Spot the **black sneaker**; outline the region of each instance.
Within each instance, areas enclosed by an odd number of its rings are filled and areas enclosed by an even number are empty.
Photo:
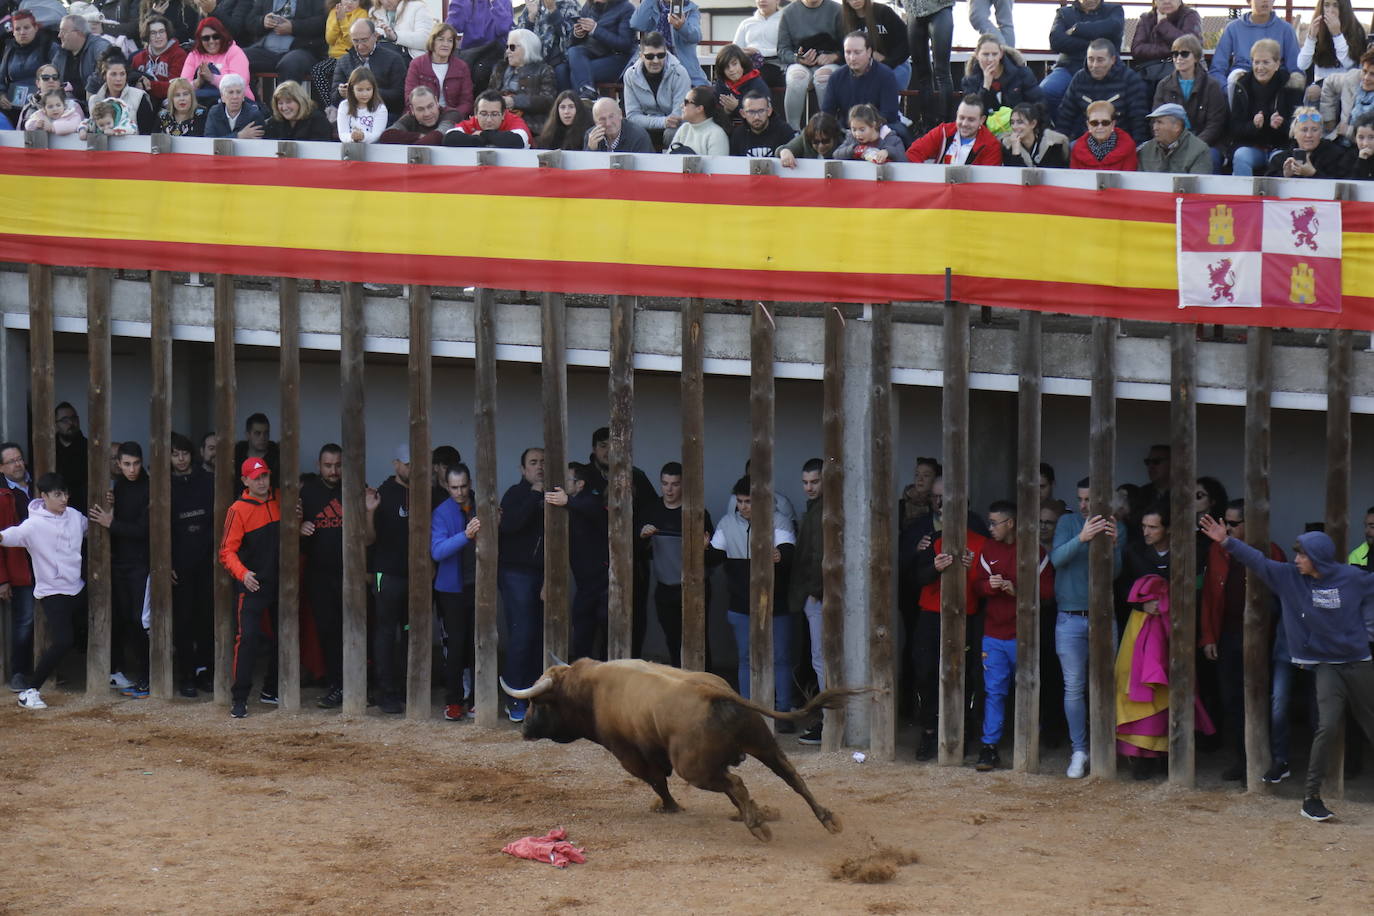
[[[1244,761],[1240,761],[1235,763],[1222,772],[1221,777],[1223,781],[1233,782],[1246,780],[1246,765]]]
[[[1277,759],[1265,773],[1262,778],[1265,783],[1276,784],[1280,783],[1291,776],[1291,770],[1287,761],[1277,761]]]
[[[378,707],[383,713],[392,715],[403,714],[405,711],[405,702],[396,696],[386,696],[379,700]]]
[[[179,695],[184,698],[196,698],[198,694],[194,681],[190,679],[183,680],[179,689]]]
[[[822,744],[823,723],[819,722],[798,737],[798,743],[813,746]]]
[[[329,691],[317,701],[318,708],[325,709],[333,709],[340,708],[342,704],[343,694],[342,688],[336,687]]]
[[[938,750],[938,737],[935,731],[923,732],[916,754],[917,761],[928,761],[936,757]]]
[[[1331,819],[1335,816],[1324,804],[1319,797],[1309,797],[1304,800],[1301,810],[1302,816],[1313,821],[1323,822]]]
[[[232,702],[230,713],[231,717],[239,719],[247,717],[247,712],[246,701],[242,700],[236,700]]]
[[[262,690],[260,693],[259,699],[261,703],[271,705],[279,705],[279,698],[275,691]]]
[[[1000,759],[996,746],[992,745],[984,744],[980,752],[975,768],[978,772],[989,772],[995,770],[1000,764]]]

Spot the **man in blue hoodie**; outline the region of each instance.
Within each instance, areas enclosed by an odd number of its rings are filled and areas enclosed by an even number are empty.
[[[1318,722],[1310,754],[1302,816],[1321,822],[1333,817],[1320,798],[1321,783],[1327,768],[1330,742],[1349,708],[1369,739],[1374,740],[1374,661],[1371,657],[1371,644],[1374,640],[1374,577],[1338,561],[1333,540],[1323,532],[1306,532],[1298,537],[1292,565],[1267,558],[1260,551],[1226,534],[1224,524],[1206,515],[1200,520],[1200,529],[1246,567],[1259,575],[1278,597],[1282,608],[1282,623],[1293,664],[1313,669],[1317,695]]]
[[[1280,43],[1282,66],[1291,73],[1298,72],[1297,57],[1300,50],[1293,27],[1286,21],[1273,14],[1274,0],[1249,0],[1250,12],[1230,21],[1224,29],[1213,54],[1208,74],[1223,83],[1227,82],[1230,72],[1248,70],[1251,65],[1250,52],[1255,42],[1268,37]]]
[[[445,720],[458,721],[465,717],[463,675],[465,649],[471,628],[471,603],[464,600],[464,591],[469,585],[463,577],[463,552],[468,549],[480,530],[480,519],[474,515],[470,519],[464,507],[470,497],[471,475],[467,466],[460,462],[446,469],[444,488],[448,496],[433,512],[431,530],[431,556],[435,563],[434,590],[446,637],[444,672],[445,696]]]

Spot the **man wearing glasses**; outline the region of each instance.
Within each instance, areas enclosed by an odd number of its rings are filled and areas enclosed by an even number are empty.
[[[27,675],[31,673],[33,664],[34,582],[28,551],[21,547],[4,547],[0,552],[0,600],[10,600],[12,618],[10,638],[11,654],[9,688],[16,693],[27,688]],[[0,524],[9,527],[20,524],[28,518],[31,499],[37,496],[33,491],[22,448],[15,442],[0,443],[0,473],[3,477],[4,487],[0,489]]]
[[[1087,127],[1086,116],[1087,106],[1093,101],[1110,100],[1116,110],[1118,125],[1128,133],[1138,145],[1150,138],[1145,116],[1150,109],[1145,85],[1140,75],[1120,61],[1116,45],[1108,39],[1098,38],[1089,43],[1086,56],[1086,67],[1071,78],[1057,113],[1055,128],[1073,139],[1082,136]]]
[[[1169,480],[1171,471],[1170,454],[1170,446],[1165,444],[1156,444],[1151,446],[1143,462],[1146,468],[1148,481],[1140,490],[1141,505],[1148,506],[1168,502]]]
[[[661,146],[667,149],[681,121],[681,101],[692,87],[691,77],[681,63],[669,53],[663,35],[656,31],[645,36],[641,43],[639,59],[625,71],[623,78],[626,119],[654,136],[661,132]]]
[[[104,38],[91,34],[88,22],[82,16],[68,15],[61,19],[58,31],[59,48],[54,54],[52,63],[59,73],[59,79],[70,95],[84,106],[87,95],[87,84],[97,72],[97,64],[100,56],[110,45]]]
[[[326,54],[324,38],[326,19],[323,0],[256,0],[249,22],[262,37],[244,49],[253,74],[276,71],[279,81],[294,80],[308,87],[311,68]]]

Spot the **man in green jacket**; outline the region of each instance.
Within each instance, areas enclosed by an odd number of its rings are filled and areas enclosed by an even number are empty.
[[[1213,164],[1211,151],[1207,144],[1187,129],[1186,112],[1180,104],[1168,103],[1159,106],[1147,116],[1154,138],[1140,146],[1138,157],[1139,171],[1181,174],[1213,174]]]

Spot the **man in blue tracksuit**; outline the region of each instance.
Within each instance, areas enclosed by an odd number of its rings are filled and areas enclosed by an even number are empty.
[[[433,511],[431,529],[431,556],[435,563],[434,591],[447,638],[444,671],[446,721],[458,721],[465,717],[463,675],[465,651],[471,628],[472,604],[464,600],[464,591],[468,584],[463,577],[463,555],[480,529],[480,520],[475,515],[470,518],[464,509],[471,492],[471,475],[466,465],[460,462],[448,468],[444,476],[447,498]]]
[[[1333,816],[1320,799],[1320,791],[1329,756],[1330,742],[1349,708],[1369,739],[1374,740],[1374,661],[1371,656],[1371,644],[1374,640],[1374,577],[1339,561],[1331,538],[1323,532],[1306,532],[1298,537],[1292,564],[1273,560],[1238,539],[1227,536],[1223,523],[1205,515],[1200,523],[1201,530],[1257,575],[1276,593],[1282,608],[1282,625],[1293,664],[1314,669],[1319,719],[1311,748],[1302,816],[1322,822]]]

